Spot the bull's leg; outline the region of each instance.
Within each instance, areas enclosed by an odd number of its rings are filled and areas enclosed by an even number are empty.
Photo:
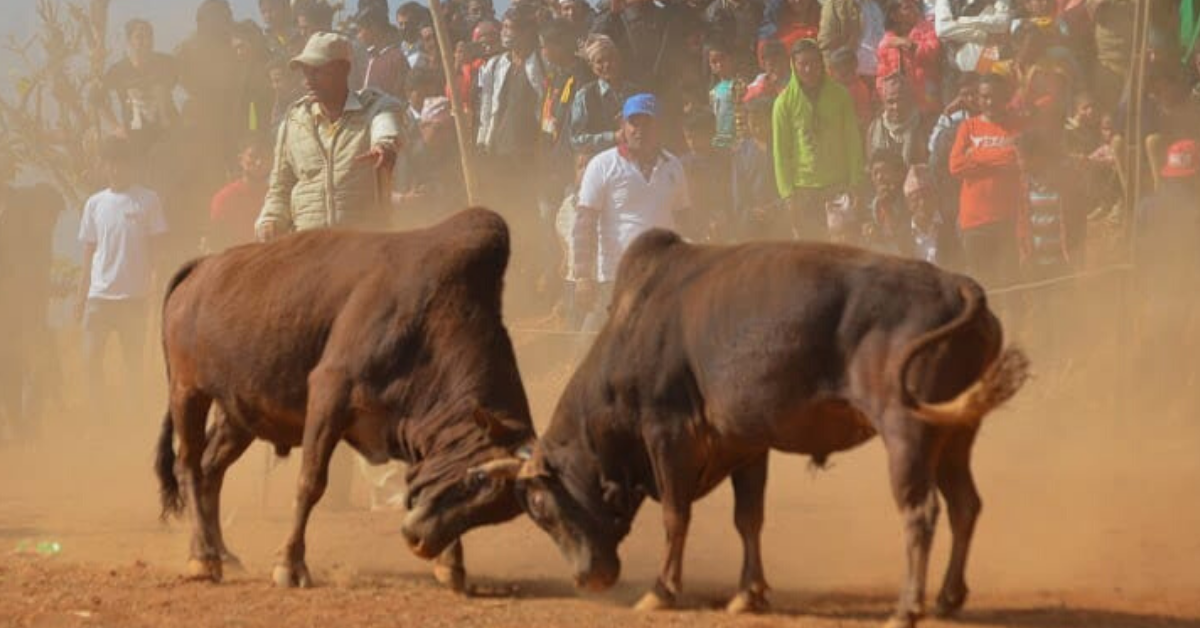
[[[242,566],[240,560],[228,550],[223,539],[220,516],[220,497],[224,476],[229,466],[239,458],[254,440],[253,434],[231,423],[218,406],[213,426],[209,435],[202,462],[203,478],[201,499],[205,502],[208,519],[202,524],[208,527],[222,561],[227,566],[240,570]]]
[[[312,583],[305,561],[305,536],[308,519],[312,510],[327,486],[330,459],[347,423],[350,386],[346,377],[335,369],[319,366],[309,375],[309,397],[302,443],[303,453],[300,470],[292,531],[283,549],[281,560],[272,573],[276,585],[286,587],[309,587]]]
[[[969,591],[965,581],[965,571],[968,554],[976,522],[982,508],[982,503],[974,482],[970,466],[970,455],[975,435],[974,430],[952,436],[942,455],[937,471],[938,486],[945,499],[952,533],[952,549],[943,584],[935,609],[937,615],[943,617],[952,615],[963,607]]]
[[[465,572],[462,542],[461,538],[456,540],[443,551],[436,559],[433,569],[434,577],[438,582],[456,592],[461,592],[465,591],[466,576]]]
[[[733,485],[735,504],[734,522],[743,543],[744,557],[739,592],[726,608],[730,613],[760,612],[770,607],[765,596],[768,587],[765,578],[761,552],[761,531],[763,526],[765,501],[764,496],[767,477],[768,457],[765,453],[760,459],[734,472],[731,479]]]
[[[683,557],[686,538],[690,521],[693,496],[692,484],[697,476],[695,469],[696,460],[688,455],[694,453],[694,448],[685,443],[671,441],[652,447],[651,457],[659,490],[666,535],[666,556],[658,578],[653,589],[644,595],[634,608],[640,611],[672,609],[681,590]]]
[[[203,499],[204,494],[202,460],[205,444],[205,426],[212,399],[196,390],[181,388],[171,390],[170,411],[179,442],[175,470],[185,502],[188,506],[193,529],[188,564],[188,573],[191,578],[219,581],[223,576],[219,550],[211,526],[205,524],[211,520],[207,500]]]
[[[884,435],[884,441],[888,451],[891,488],[904,522],[907,563],[907,574],[895,613],[887,624],[887,628],[913,628],[924,613],[924,602],[929,555],[939,509],[937,496],[933,486],[933,436],[929,427],[916,425],[916,420],[903,415],[899,420],[910,424],[897,426],[896,433]]]

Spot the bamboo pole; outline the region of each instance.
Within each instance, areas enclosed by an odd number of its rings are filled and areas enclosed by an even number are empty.
[[[468,205],[473,206],[477,201],[475,179],[473,175],[464,119],[465,112],[460,103],[459,95],[456,88],[456,77],[451,65],[452,61],[452,51],[448,49],[449,39],[446,29],[440,0],[429,0],[442,67],[449,93],[458,144],[464,184],[466,190]]]

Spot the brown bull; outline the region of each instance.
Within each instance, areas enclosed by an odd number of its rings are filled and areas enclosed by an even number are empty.
[[[655,586],[637,605],[646,610],[672,606],[681,588],[683,550],[693,504],[729,476],[735,492],[735,525],[743,541],[744,559],[740,591],[728,607],[732,612],[764,608],[766,586],[760,549],[769,450],[810,455],[818,464],[879,434],[887,451],[893,496],[904,517],[909,569],[893,625],[911,626],[922,613],[927,563],[941,490],[949,509],[954,544],[938,607],[947,614],[960,608],[967,594],[964,573],[970,539],[981,506],[968,461],[982,416],[1017,392],[1024,378],[1027,361],[1017,349],[1002,350],[1002,329],[977,282],[927,264],[845,247],[818,244],[758,243],[729,247],[688,245],[671,232],[655,230],[636,240],[621,262],[606,325],[564,391],[550,425],[520,473],[517,492],[531,518],[552,536],[574,568],[578,586],[598,590],[614,584],[621,570],[617,550],[645,496],[661,501],[667,537],[666,557]]]
[[[157,466],[165,515],[188,505],[193,523],[189,568],[194,577],[221,578],[223,561],[235,561],[223,542],[219,521],[219,495],[225,471],[257,437],[271,442],[282,455],[291,447],[303,447],[294,523],[273,577],[280,586],[307,586],[312,582],[305,562],[305,529],[311,510],[325,490],[329,459],[341,439],[376,465],[394,458],[408,462],[408,512],[401,531],[415,553],[426,558],[444,554],[442,577],[462,581],[460,536],[473,527],[506,521],[521,513],[513,491],[514,452],[534,438],[528,403],[501,313],[502,279],[510,252],[505,221],[491,211],[466,210],[428,229],[391,234],[320,231],[293,235],[272,243],[243,246],[187,264],[171,281],[164,306],[163,338],[169,383],[169,404],[159,444]],[[215,401],[224,415],[206,430],[206,416]],[[179,436],[178,459],[173,449],[174,434]]]

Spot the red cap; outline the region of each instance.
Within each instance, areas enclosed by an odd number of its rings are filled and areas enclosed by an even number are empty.
[[[1200,166],[1196,142],[1192,140],[1183,140],[1173,143],[1168,149],[1165,162],[1161,170],[1161,176],[1165,178],[1173,178],[1188,177],[1196,175]]]

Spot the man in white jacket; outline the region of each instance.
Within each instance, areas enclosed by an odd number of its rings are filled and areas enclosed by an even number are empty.
[[[945,50],[951,67],[958,72],[986,72],[988,64],[987,57],[991,48],[1009,35],[1013,15],[1011,0],[936,0],[934,6],[934,21],[935,31]],[[946,83],[952,85],[956,82],[951,80]]]

